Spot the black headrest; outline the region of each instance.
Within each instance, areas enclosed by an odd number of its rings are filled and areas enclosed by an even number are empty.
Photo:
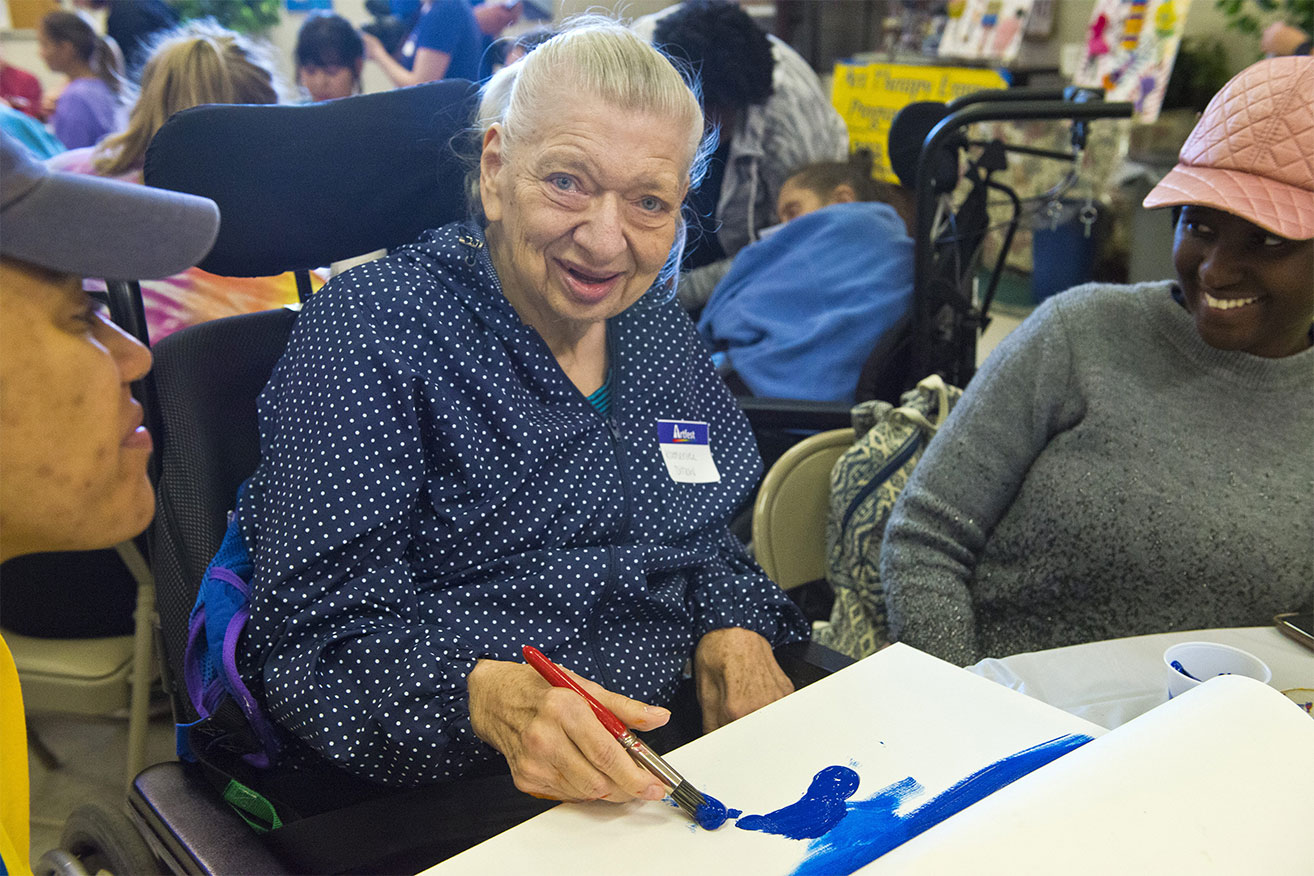
[[[465,80],[446,80],[413,87],[308,105],[207,105],[178,112],[158,132],[147,151],[144,176],[147,185],[211,197],[220,205],[221,225],[217,242],[200,268],[224,276],[264,276],[327,265],[334,261],[413,241],[422,231],[465,217],[464,178],[466,169],[454,150],[454,140],[469,131],[478,89]]]
[[[915,187],[918,162],[926,137],[950,112],[944,103],[925,101],[910,103],[901,108],[891,122],[887,147],[891,168],[904,186]],[[942,177],[953,178],[947,190],[951,190],[957,181],[957,151],[943,153],[935,169],[935,178],[938,189],[944,190]]]

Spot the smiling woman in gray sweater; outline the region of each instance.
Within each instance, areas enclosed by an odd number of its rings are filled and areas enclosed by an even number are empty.
[[[891,515],[881,558],[892,637],[958,663],[1106,638],[1184,629],[1266,624],[1276,612],[1310,605],[1314,597],[1314,146],[1314,59],[1279,57],[1249,67],[1220,92],[1182,150],[1180,163],[1146,200],[1146,205],[1179,207],[1174,253],[1180,283],[1081,287],[1046,302],[993,353],[927,451]]]

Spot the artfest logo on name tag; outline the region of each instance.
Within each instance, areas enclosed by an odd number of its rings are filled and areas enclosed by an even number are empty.
[[[659,446],[670,475],[678,483],[698,483],[719,482],[721,478],[711,455],[708,423],[658,419],[657,426]]]

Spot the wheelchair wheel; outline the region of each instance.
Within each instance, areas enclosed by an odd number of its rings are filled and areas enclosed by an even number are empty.
[[[79,872],[93,874],[104,871],[115,876],[153,876],[161,871],[154,855],[134,824],[125,814],[115,809],[95,804],[86,804],[73,811],[66,822],[61,838],[61,849],[42,856],[34,871],[35,876],[70,876]]]

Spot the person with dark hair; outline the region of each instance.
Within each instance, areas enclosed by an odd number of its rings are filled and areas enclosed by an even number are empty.
[[[869,150],[864,148],[854,153],[848,161],[822,161],[804,167],[792,174],[781,189],[777,204],[777,212],[782,224],[832,204],[843,203],[880,201],[892,206],[905,221],[911,232],[913,203],[910,191],[905,188],[876,180],[872,175],[873,162]]]
[[[91,146],[118,127],[118,109],[122,67],[115,49],[96,33],[86,21],[74,13],[54,10],[42,18],[38,30],[39,51],[43,60],[52,71],[66,75],[69,81],[56,100],[49,120],[56,136],[69,149]]]
[[[115,41],[122,53],[126,75],[135,82],[147,59],[157,35],[177,27],[180,22],[177,13],[163,0],[75,0],[75,5],[95,10],[107,9],[106,24],[106,34]]]
[[[730,259],[777,221],[775,210],[781,187],[792,170],[815,161],[844,159],[848,149],[847,130],[809,64],[785,43],[765,33],[739,5],[725,0],[691,0],[634,22],[633,29],[677,61],[689,65],[700,76],[704,109],[710,124],[719,129],[720,141],[703,184],[691,195],[688,204],[697,217],[697,226],[692,229],[679,289],[680,301],[688,310],[696,310],[705,304],[718,280],[730,269]]]
[[[1214,97],[1179,153],[1179,162],[1144,199],[1145,208],[1173,207],[1175,282],[1082,286],[1050,297],[994,350],[930,443],[892,510],[879,560],[892,638],[959,664],[1105,639],[1193,629],[1267,625],[1275,614],[1309,606],[1314,598],[1314,129],[1314,58],[1293,56],[1262,60],[1238,74]]]
[[[218,232],[219,214],[214,202],[195,196],[49,171],[9,137],[0,134],[0,306],[6,339],[0,354],[0,562],[37,552],[100,549],[137,536],[153,518],[154,498],[146,467],[153,445],[130,387],[150,368],[151,352],[104,317],[81,283],[82,276],[159,277],[181,270],[205,257]],[[15,666],[5,642],[0,643],[0,873],[29,873],[28,757],[22,700]]]
[[[294,53],[297,83],[309,93],[311,100],[315,102],[349,96],[361,90],[361,75],[364,59],[364,43],[360,34],[352,24],[339,15],[328,13],[316,13],[309,16],[300,28]]]
[[[713,349],[718,368],[734,391],[760,396],[826,401],[853,401],[861,368],[881,337],[897,323],[912,303],[915,252],[905,219],[911,200],[902,189],[872,180],[871,153],[863,149],[848,162],[822,162],[801,168],[782,185],[776,210],[786,225],[741,250],[702,311],[697,330]]]
[[[362,34],[367,58],[376,63],[396,87],[403,87],[446,78],[477,80],[484,46],[484,39],[469,0],[424,0],[415,26],[394,57],[377,37],[367,32]]]

